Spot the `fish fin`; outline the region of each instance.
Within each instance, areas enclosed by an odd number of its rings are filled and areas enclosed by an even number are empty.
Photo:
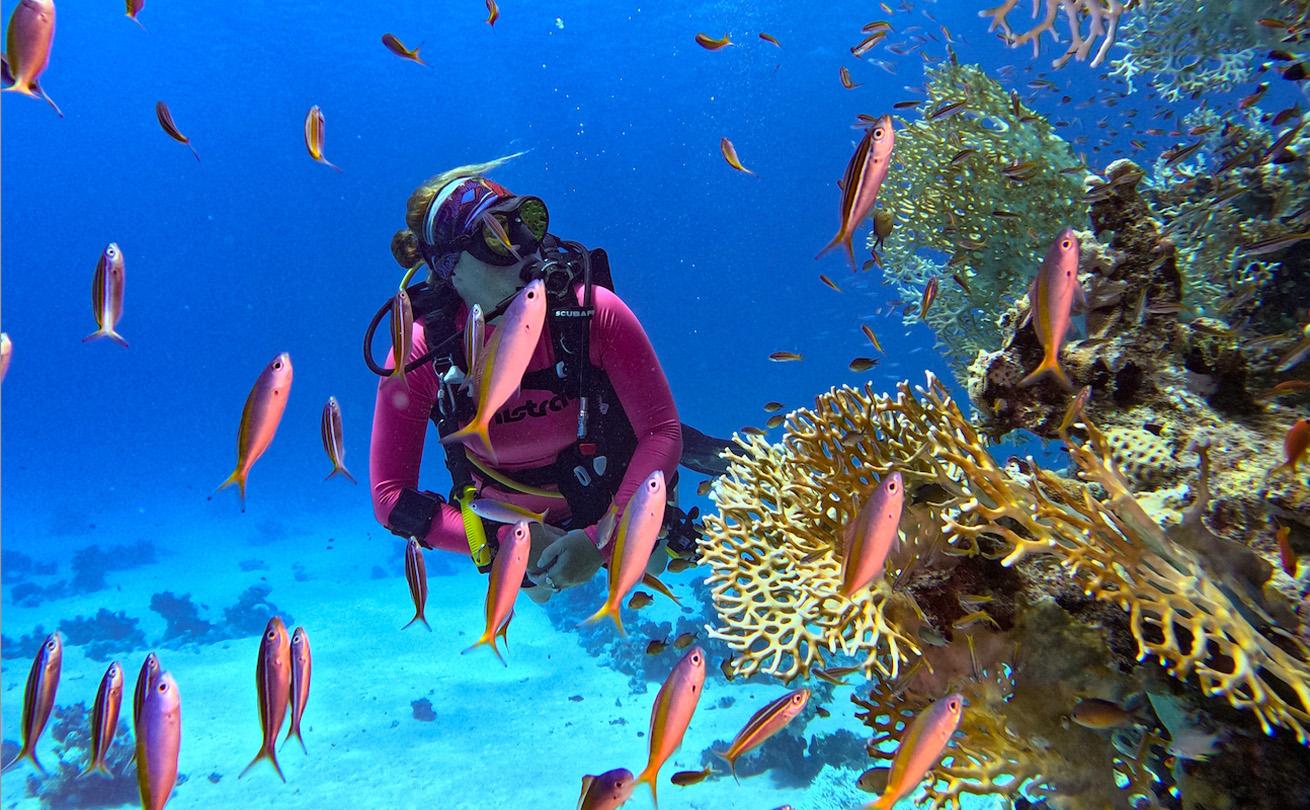
[[[30,86],[23,86],[16,82],[13,84],[4,88],[2,92],[18,92],[24,95],[34,98],[41,98]]]
[[[885,793],[873,802],[864,805],[865,810],[891,810],[894,806],[896,802],[896,798],[886,793]]]
[[[324,479],[325,481],[339,475],[337,474],[343,475],[353,484],[357,485],[357,481],[349,471],[343,465],[336,465],[333,469]]]
[[[297,726],[296,733],[296,737],[302,748],[302,752],[306,755],[308,754],[307,747],[303,739],[303,734],[301,729]]]
[[[192,144],[188,142],[187,145],[192,152],[195,158],[199,163],[200,157],[198,152]],[[280,768],[279,771],[280,774]]]
[[[621,636],[626,636],[626,632],[623,626],[617,605],[611,607],[611,603],[607,600],[603,606],[590,616],[579,623],[579,627],[586,625],[592,624],[607,616],[613,620]]]
[[[725,760],[729,765],[731,773],[736,783],[741,784],[735,769],[735,765],[736,759],[727,752],[711,750],[712,754]]]
[[[88,335],[81,340],[85,343],[100,338],[108,338],[112,340],[127,349],[129,345],[124,338],[112,329],[102,328]]]
[[[338,172],[342,172],[341,168],[330,161],[324,157],[322,158],[318,158],[316,161]]]
[[[643,782],[649,784],[652,794],[652,800],[655,810],[658,810],[657,788],[658,774],[658,766],[652,771],[650,766],[656,764],[652,762],[647,767],[634,781],[634,786]]]
[[[1027,292],[1029,300],[1029,306],[1018,328],[1020,330],[1027,326],[1031,322],[1034,310],[1034,303],[1036,300],[1036,281],[1035,279],[1029,284]]]
[[[492,651],[503,666],[507,667],[508,665],[502,654],[496,645],[496,639],[498,631],[486,631],[474,644],[461,651],[461,656],[483,646],[489,646]]]
[[[468,425],[442,438],[440,443],[447,444],[464,440],[470,437],[475,437],[481,442],[483,447],[488,453],[491,460],[495,462],[495,454],[489,439],[489,426],[476,420]]]
[[[25,743],[16,756],[1,768],[0,772],[7,772],[18,764],[22,759],[29,758],[42,774],[47,773],[37,760],[34,750],[29,751]]]
[[[431,628],[423,613],[421,612],[416,612],[416,615],[405,625],[401,628],[402,630],[406,629],[417,621],[421,621],[430,633],[431,632]]]
[[[54,110],[61,119],[65,116],[62,111],[55,101],[42,89],[40,89],[40,95]]]
[[[1071,391],[1075,388],[1059,364],[1057,356],[1053,354],[1044,358],[1035,370],[1020,381],[1019,386],[1025,387],[1033,384],[1048,374],[1054,377],[1065,390]]]
[[[268,759],[283,782],[287,782],[276,757],[276,753],[270,746],[262,746],[260,750],[247,766],[246,766],[238,776],[238,780],[243,777],[259,762],[264,759]]]
[[[649,573],[645,573],[642,579],[642,583],[666,596],[677,604],[681,604],[677,597],[669,590],[665,584],[654,575]]]
[[[845,247],[851,266],[855,267],[852,242],[853,240],[853,233],[848,233],[842,228],[828,244],[823,247],[815,257],[816,260],[821,257],[836,247],[840,245]]]
[[[505,646],[506,651],[508,651],[508,644],[507,633],[509,625],[514,616],[514,611],[512,609],[504,623],[498,631],[497,634]]]
[[[245,508],[245,488],[246,480],[238,468],[213,491],[208,499],[212,499],[214,495],[226,488],[234,484],[238,486],[242,511],[244,512]]]
[[[306,754],[308,753],[299,726],[289,729],[286,736],[279,747],[279,750],[285,747],[286,743],[290,740],[293,735],[297,738],[302,748],[302,751]]]

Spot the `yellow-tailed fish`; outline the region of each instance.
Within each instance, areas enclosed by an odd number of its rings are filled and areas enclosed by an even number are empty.
[[[306,147],[312,159],[335,170],[342,171],[339,167],[327,160],[324,155],[325,121],[321,108],[317,105],[313,105],[308,112],[304,124],[304,132]]]
[[[256,670],[257,697],[263,738],[259,751],[238,776],[239,780],[262,759],[268,759],[283,782],[286,781],[276,757],[276,742],[287,712],[291,689],[291,662],[290,641],[286,627],[280,617],[274,616],[269,621],[261,639]]]
[[[842,564],[842,585],[839,593],[848,600],[882,574],[889,554],[897,542],[899,524],[904,502],[904,487],[900,472],[893,472],[883,478],[861,507],[854,521],[847,526]]]
[[[855,230],[868,214],[874,203],[887,174],[894,143],[894,135],[891,117],[885,114],[874,124],[867,128],[845,171],[841,185],[843,193],[840,212],[841,220],[838,232],[828,244],[819,252],[819,256],[840,245],[845,246],[851,266],[855,268],[855,262],[852,241]]]
[[[1290,577],[1295,578],[1297,574],[1298,562],[1297,554],[1290,544],[1290,526],[1279,526],[1275,532],[1275,538],[1279,551],[1280,565],[1283,571]]]
[[[861,330],[865,336],[873,346],[876,349],[880,352],[885,353],[879,342],[877,337],[872,328],[867,324],[861,324]]]
[[[0,88],[7,89],[11,88],[14,84],[14,80],[10,70],[9,62],[5,54],[0,53]],[[33,88],[54,110],[61,118],[64,117],[62,111],[50,96],[40,87],[39,83],[33,82]]]
[[[776,362],[796,362],[802,360],[803,356],[799,353],[787,351],[780,351],[769,354],[769,360]]]
[[[415,608],[415,615],[402,629],[406,629],[417,621],[421,621],[431,633],[431,628],[425,617],[425,608],[428,590],[426,567],[421,547],[417,540],[411,538],[408,542],[406,549],[405,564],[405,572],[408,585]]]
[[[122,666],[115,660],[109,666],[102,677],[95,698],[90,718],[89,762],[82,775],[98,771],[108,776],[112,776],[106,764],[106,759],[117,729],[124,685],[124,675]]]
[[[290,700],[291,698],[290,725],[287,737],[283,740],[283,745],[294,735],[301,744],[302,751],[307,752],[302,733],[302,719],[308,700],[312,675],[312,656],[309,639],[306,631],[299,626],[293,632],[290,643],[291,663]]]
[[[405,366],[408,362],[413,343],[413,313],[411,301],[406,289],[399,289],[394,296],[390,308],[390,333],[392,345],[392,354],[393,367],[388,377],[389,380],[399,380],[408,389]]]
[[[83,343],[100,338],[108,338],[126,348],[129,344],[115,329],[122,315],[125,286],[125,259],[117,243],[111,242],[103,251],[97,263],[92,286],[92,306],[98,329],[83,339]]]
[[[1084,386],[1071,400],[1067,409],[1057,430],[1057,434],[1063,435],[1078,419],[1083,418],[1083,412],[1092,395],[1092,386]]]
[[[649,783],[653,801],[658,808],[657,793],[658,771],[679,747],[702,693],[706,672],[706,658],[701,646],[693,646],[675,666],[657,694],[652,710],[648,735],[649,749],[648,763],[636,779],[637,783]]]
[[[126,0],[125,4],[126,8],[126,16],[145,30],[145,26],[140,20],[138,16],[145,6],[145,0]]]
[[[215,493],[233,484],[238,486],[242,512],[244,508],[246,484],[250,470],[271,444],[285,409],[293,377],[293,371],[289,354],[284,352],[275,357],[260,374],[246,400],[238,431],[238,456],[235,471],[220,484]]]
[[[527,568],[531,544],[530,524],[526,521],[520,521],[513,526],[506,536],[495,556],[489,578],[485,609],[486,624],[482,636],[471,646],[462,651],[463,655],[483,645],[489,646],[503,665],[508,666],[496,644],[496,637],[501,636],[507,642],[506,633],[513,614],[514,604],[521,588]]]
[[[523,287],[514,298],[483,351],[476,413],[468,425],[442,438],[443,444],[475,438],[479,439],[490,458],[495,459],[488,432],[491,420],[504,403],[518,390],[536,346],[542,335],[545,323],[546,299],[544,282],[537,278]]]
[[[13,349],[11,340],[7,333],[0,332],[0,382],[5,377],[12,358]]]
[[[738,171],[748,174],[753,174],[755,173],[743,166],[738,156],[734,145],[728,138],[723,137],[720,144],[721,152],[725,160],[730,166]]]
[[[488,12],[486,23],[494,29],[494,26],[500,15],[499,9],[495,0],[485,0],[485,4]]]
[[[540,524],[544,523],[547,510],[540,512],[535,512],[511,503],[485,498],[477,498],[470,503],[471,510],[480,517],[499,523],[513,524],[523,520]]]
[[[426,66],[426,64],[419,56],[421,45],[411,50],[406,47],[396,36],[390,33],[385,33],[381,39],[383,45],[394,54],[422,65]]]
[[[938,294],[939,288],[938,276],[933,276],[928,281],[925,286],[921,299],[919,316],[920,320],[926,319],[926,315]]]
[[[608,570],[608,596],[604,605],[582,623],[589,624],[607,616],[613,619],[621,635],[625,635],[620,613],[622,601],[637,583],[643,581],[648,563],[662,525],[667,497],[664,475],[661,470],[654,470],[643,482],[633,494],[624,510],[615,532]]]
[[[53,0],[21,0],[14,8],[8,24],[5,55],[12,84],[4,89],[36,98],[48,98],[39,85],[39,78],[48,66],[55,30],[56,12]]]
[[[39,772],[46,774],[44,767],[39,763],[36,753],[36,745],[50,717],[54,704],[62,667],[62,640],[57,632],[46,637],[32,662],[25,688],[21,719],[22,745],[16,757],[4,766],[5,771],[23,759],[29,759]]]
[[[460,387],[467,392],[476,397],[479,387],[478,377],[481,367],[481,356],[485,343],[485,317],[480,304],[475,304],[469,309],[463,335],[466,375]]]
[[[1049,373],[1068,391],[1074,387],[1059,364],[1059,351],[1071,324],[1071,313],[1075,299],[1082,299],[1082,292],[1078,278],[1079,242],[1072,228],[1065,228],[1050,246],[1039,271],[1030,288],[1030,309],[1024,323],[1031,321],[1037,336],[1045,351],[1040,365],[1020,382],[1021,386],[1031,385]]]
[[[341,410],[338,402],[334,396],[330,396],[323,409],[321,417],[321,437],[324,448],[333,466],[331,470],[324,480],[329,479],[338,474],[343,475],[353,483],[357,483],[355,479],[344,465],[343,429]]]
[[[754,713],[734,739],[727,750],[722,752],[713,752],[727,761],[736,780],[735,763],[739,757],[757,747],[782,729],[804,709],[810,696],[810,689],[802,688],[791,692],[773,700]]]
[[[174,139],[188,146],[197,160],[200,160],[198,153],[190,141],[189,137],[183,134],[174,122],[171,112],[165,102],[157,101],[155,109],[159,123],[166,133]]]
[[[577,810],[616,810],[629,799],[635,786],[633,774],[625,768],[617,768],[598,775],[585,775],[582,779],[582,787]]]
[[[143,810],[163,810],[176,784],[181,735],[181,707],[180,694],[173,676],[167,672],[160,672],[151,682],[149,691],[144,695],[140,723],[143,739],[138,748],[137,773]]]
[[[959,725],[963,710],[963,696],[957,693],[940,699],[919,713],[906,729],[893,759],[884,792],[876,801],[864,806],[876,810],[889,810],[902,798],[910,794],[920,783],[929,770],[937,765],[951,737]]]

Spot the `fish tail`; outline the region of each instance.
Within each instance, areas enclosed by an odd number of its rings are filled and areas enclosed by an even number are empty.
[[[832,240],[823,247],[815,257],[817,259],[821,257],[839,245],[844,245],[850,255],[852,264],[854,263],[853,254],[852,235],[847,233],[844,228],[839,230]]]
[[[489,646],[493,652],[503,665],[507,667],[507,663],[496,644],[497,630],[488,630],[472,645],[462,651],[461,655],[466,654],[482,646]]]
[[[15,81],[15,83],[8,87],[3,89],[3,92],[18,92],[24,95],[34,98],[41,98],[34,90],[30,82],[23,82]]]
[[[300,744],[304,753],[307,754],[307,748],[304,742],[301,730],[298,724],[294,724],[289,730],[280,747],[284,747],[286,743],[290,740],[292,736],[296,737]]]
[[[887,793],[885,793],[873,802],[864,805],[865,810],[891,810],[894,806],[896,802],[896,797]]]
[[[200,157],[198,152],[192,144],[188,142],[187,145],[192,152],[195,158],[199,163]],[[280,768],[279,773],[280,775]]]
[[[239,468],[226,479],[216,489],[208,498],[212,499],[213,495],[234,484],[238,487],[241,512],[245,512],[245,496],[246,478]]]
[[[112,329],[108,328],[101,328],[83,338],[82,342],[88,342],[97,339],[104,338],[108,338],[112,340],[125,348],[129,347],[128,343],[122,336]]]
[[[579,623],[579,626],[586,625],[594,623],[607,616],[613,620],[621,636],[626,636],[626,632],[623,626],[618,606],[619,602],[612,602],[608,600],[603,606],[590,616]]]
[[[1057,353],[1048,353],[1035,370],[1020,381],[1019,386],[1025,387],[1033,384],[1048,374],[1054,377],[1061,386],[1067,390],[1073,390],[1073,385],[1059,364]]]
[[[657,788],[658,774],[658,765],[652,771],[652,765],[656,764],[652,762],[634,781],[634,786],[643,782],[649,784],[652,795],[652,800],[654,807],[658,810]]]
[[[334,466],[333,470],[324,478],[325,481],[339,475],[337,474],[343,475],[353,484],[357,484],[358,482],[348,470],[342,465],[339,464]]]
[[[741,784],[735,769],[736,757],[729,752],[723,752],[712,749],[711,753],[725,760],[729,765],[730,771],[736,783]]]
[[[442,438],[441,443],[447,444],[461,441],[470,437],[476,437],[481,443],[494,462],[495,456],[489,437],[489,425],[485,422],[475,418],[470,424]]]
[[[267,758],[284,784],[286,780],[276,756],[275,750],[269,745],[265,744],[251,761],[238,776],[238,780],[243,777],[260,761]]]
[[[431,632],[431,628],[422,611],[417,611],[414,617],[405,625],[400,629],[404,630],[416,622],[421,621],[430,633]]]

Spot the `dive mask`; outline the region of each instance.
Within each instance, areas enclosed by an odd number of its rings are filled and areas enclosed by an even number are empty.
[[[549,226],[549,212],[541,198],[530,196],[512,196],[491,206],[469,225],[469,231],[458,235],[440,251],[441,257],[438,263],[454,265],[450,258],[457,260],[459,253],[466,251],[480,261],[493,266],[508,266],[518,263],[524,256],[536,253],[545,237]]]

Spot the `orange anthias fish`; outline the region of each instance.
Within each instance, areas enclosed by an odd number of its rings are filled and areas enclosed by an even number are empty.
[[[1041,364],[1020,382],[1021,386],[1031,385],[1049,373],[1067,390],[1072,391],[1074,387],[1059,364],[1059,351],[1071,324],[1071,313],[1075,300],[1084,297],[1078,280],[1079,242],[1072,228],[1066,228],[1050,246],[1039,271],[1030,288],[1030,310],[1024,323],[1031,321],[1038,338],[1045,350]]]
[[[14,80],[10,70],[8,59],[4,53],[0,53],[0,88],[7,89],[11,88],[14,84]],[[61,118],[64,117],[62,111],[49,95],[45,93],[37,83],[33,83],[33,88],[55,111]]]
[[[4,766],[4,771],[23,759],[29,759],[39,772],[46,774],[44,767],[39,763],[36,753],[36,746],[53,709],[62,668],[62,642],[58,632],[48,635],[33,660],[26,684],[21,719],[22,745],[16,757]]]
[[[531,545],[530,523],[522,520],[514,525],[502,543],[493,561],[488,583],[488,590],[485,605],[486,624],[483,633],[475,643],[464,650],[463,655],[483,645],[489,646],[503,665],[508,666],[496,643],[496,637],[501,637],[507,643],[506,633],[513,614],[514,605],[526,573]]]
[[[280,617],[274,616],[269,620],[261,640],[256,670],[257,693],[263,740],[259,751],[238,777],[240,779],[262,759],[268,759],[283,782],[286,781],[276,757],[276,743],[287,712],[291,689],[291,659],[290,642],[286,627]]]
[[[198,153],[187,136],[180,132],[173,119],[171,113],[165,102],[159,100],[156,104],[157,118],[161,126],[170,137],[188,146],[197,160],[200,160]]]
[[[846,66],[841,66],[839,70],[839,78],[842,85],[845,89],[854,89],[862,86],[862,84],[856,83],[852,80],[849,70]]]
[[[58,108],[40,88],[39,79],[48,66],[55,30],[56,11],[53,0],[22,0],[14,8],[8,24],[5,57],[12,84],[4,89],[36,98],[45,98],[58,112]]]
[[[324,480],[329,479],[338,474],[343,475],[353,483],[357,483],[355,479],[344,465],[343,431],[341,410],[337,400],[334,396],[330,396],[324,407],[321,418],[321,437],[324,448],[332,463],[333,467]]]
[[[160,672],[151,682],[149,691],[144,695],[140,721],[143,738],[138,747],[138,784],[144,810],[163,810],[177,781],[181,733],[181,709],[180,694],[173,676],[167,672]]]
[[[389,323],[392,346],[391,356],[393,365],[387,380],[398,380],[408,389],[408,384],[405,367],[409,360],[413,344],[413,312],[411,300],[406,290],[400,288],[394,296],[390,309],[390,319]]]
[[[862,506],[854,522],[847,526],[842,563],[842,583],[840,594],[848,600],[882,574],[889,554],[897,542],[904,501],[904,485],[899,471],[885,476]]]
[[[116,332],[115,328],[123,313],[123,305],[125,285],[125,259],[117,243],[110,243],[103,252],[97,263],[92,286],[92,298],[93,312],[98,326],[98,330],[82,339],[84,343],[99,338],[108,338],[126,348],[128,344],[126,340]]]
[[[722,38],[715,39],[703,33],[696,33],[695,40],[699,45],[707,50],[716,51],[732,44],[729,36],[725,34]]]
[[[582,779],[582,790],[576,810],[618,810],[630,797],[636,784],[632,773],[624,768],[617,768],[598,775],[585,775]]]
[[[939,291],[939,282],[937,276],[933,276],[928,281],[923,292],[921,300],[919,316],[920,320],[924,320]]]
[[[637,583],[643,581],[647,566],[662,526],[667,498],[665,479],[662,470],[655,470],[643,482],[626,505],[615,534],[609,565],[608,594],[605,604],[582,623],[589,624],[607,616],[613,619],[621,635],[625,635],[620,613],[622,601]]]
[[[290,645],[291,655],[291,673],[290,692],[291,704],[289,732],[283,744],[294,735],[302,745],[302,751],[307,752],[302,733],[302,719],[307,703],[312,675],[312,655],[308,636],[305,630],[298,626],[292,634]]]
[[[714,753],[727,761],[735,779],[735,762],[739,757],[759,746],[791,722],[804,708],[810,696],[810,689],[802,688],[784,695],[770,702],[754,714],[734,739],[727,751]]]
[[[417,621],[422,621],[431,633],[431,628],[425,617],[425,606],[427,597],[428,587],[425,562],[420,545],[416,539],[411,538],[407,543],[405,562],[405,572],[408,585],[415,608],[415,615],[402,629],[406,629]]]
[[[421,46],[413,49],[409,49],[394,35],[390,33],[385,33],[381,39],[383,45],[393,53],[401,57],[425,66],[427,64],[419,57]]]
[[[648,763],[635,782],[650,784],[653,801],[658,808],[657,787],[658,771],[679,747],[702,693],[706,672],[706,659],[701,646],[693,646],[676,665],[660,689],[653,705],[648,736],[649,746]]]
[[[89,762],[82,775],[98,771],[108,776],[112,776],[106,764],[106,759],[117,729],[124,685],[124,675],[122,666],[115,660],[110,665],[102,677],[91,712],[90,726]]]
[[[884,115],[875,123],[868,127],[846,169],[841,186],[843,193],[841,204],[841,224],[836,235],[817,255],[821,256],[838,245],[844,245],[851,265],[856,267],[852,244],[855,229],[864,221],[877,198],[878,193],[889,169],[894,139],[892,121],[889,115]]]
[[[773,36],[767,33],[762,32],[759,34],[759,38],[764,41],[771,43],[777,47],[781,48],[780,42]]]
[[[143,10],[145,4],[145,0],[126,0],[126,16],[145,30],[145,27],[138,17],[139,13]]]
[[[313,105],[307,114],[304,126],[305,143],[310,156],[316,161],[337,171],[342,171],[339,167],[327,160],[324,155],[324,116],[319,105]]]
[[[748,174],[754,174],[752,171],[744,167],[740,161],[734,146],[728,138],[725,137],[721,139],[721,152],[726,162],[733,168],[741,172]]]
[[[486,23],[494,29],[494,26],[500,15],[497,4],[496,4],[495,0],[485,0],[486,7],[488,12]]]
[[[1276,470],[1286,469],[1295,476],[1297,469],[1297,465],[1310,445],[1310,418],[1300,418],[1289,428],[1284,440],[1285,461]]]
[[[951,737],[959,726],[963,709],[963,696],[957,693],[940,699],[922,711],[907,727],[892,762],[885,791],[876,801],[864,806],[876,810],[890,810],[898,801],[916,788],[930,769],[938,763]]]
[[[442,444],[478,438],[493,462],[495,457],[488,433],[490,423],[495,414],[519,388],[536,346],[543,333],[545,321],[546,299],[544,282],[538,279],[524,286],[514,298],[483,351],[476,413],[468,425],[442,438]]]
[[[1297,573],[1297,556],[1290,544],[1290,527],[1285,525],[1276,529],[1275,536],[1279,551],[1280,564],[1284,572],[1289,576],[1295,578]]]
[[[264,453],[272,442],[286,406],[293,378],[293,371],[289,354],[284,352],[275,357],[260,374],[246,400],[238,431],[238,457],[235,471],[219,485],[214,494],[234,484],[238,486],[242,511],[244,511],[246,482],[251,468]]]

